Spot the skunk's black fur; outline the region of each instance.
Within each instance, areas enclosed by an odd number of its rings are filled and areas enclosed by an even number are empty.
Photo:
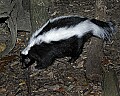
[[[74,62],[79,56],[82,52],[84,44],[91,36],[95,36],[101,38],[105,40],[108,40],[110,37],[111,33],[115,32],[114,31],[114,27],[113,23],[109,22],[105,22],[94,19],[89,20],[90,19],[85,18],[76,16],[68,16],[64,17],[60,17],[48,22],[37,32],[30,38],[32,38],[29,43],[27,47],[21,52],[21,56],[22,68],[27,68],[31,65],[32,65],[36,60],[37,64],[36,68],[39,69],[47,68],[48,66],[52,65],[56,58],[61,58],[67,56],[72,58],[68,61],[70,62]],[[84,26],[82,25],[78,26],[79,29],[80,26],[88,28],[88,31],[89,32],[86,32],[80,33],[80,37],[78,32],[76,34],[72,35],[69,32],[65,35],[69,34],[70,36],[71,37],[63,38],[62,37],[63,35],[60,34],[62,33],[58,33],[59,36],[61,36],[59,39],[54,36],[54,34],[56,34],[55,32],[59,32],[60,27],[63,31],[63,33],[68,31],[69,28],[71,32],[73,32],[75,31],[71,29],[74,28],[78,25],[84,23],[85,20],[86,22],[88,19],[88,22]],[[87,29],[83,29],[82,29],[80,32],[81,32]],[[91,26],[86,25],[89,24],[90,22]],[[45,35],[48,33],[50,33],[50,35]],[[44,38],[43,37],[47,36],[49,37]],[[48,38],[49,38],[51,39],[49,40],[47,41]],[[91,27],[92,25],[93,29],[93,31]],[[53,34],[51,33],[53,32],[55,33]],[[51,38],[49,36],[53,36]],[[103,32],[101,32],[101,31],[105,31]],[[85,27],[87,26],[89,27]],[[95,26],[95,30],[94,28]],[[63,27],[64,29],[62,29]],[[76,30],[78,31],[78,29]],[[52,31],[50,30],[54,30]],[[99,34],[99,30],[100,32]]]
[[[82,52],[84,44],[88,38],[89,38],[93,35],[91,33],[87,33],[87,34],[82,37],[83,38],[78,38],[75,36],[70,38],[66,40],[57,41],[53,41],[49,44],[47,43],[43,43],[39,45],[34,45],[29,52],[28,55],[22,55],[21,53],[22,59],[23,60],[28,59],[29,57],[30,61],[29,63],[25,63],[28,61],[22,61],[23,65],[22,67],[25,68],[29,67],[31,65],[36,61],[37,61],[37,66],[34,68],[41,69],[46,68],[52,64],[56,58],[61,58],[67,56],[72,58],[68,61],[72,63],[73,62],[77,59],[78,59],[79,56]]]

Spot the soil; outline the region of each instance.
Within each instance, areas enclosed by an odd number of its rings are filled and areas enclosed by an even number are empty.
[[[102,90],[100,82],[99,82],[95,84],[91,81],[86,78],[85,67],[84,67],[86,60],[86,47],[89,47],[87,42],[84,47],[84,52],[81,54],[79,59],[74,64],[70,64],[67,62],[68,58],[65,58],[57,59],[53,65],[46,69],[40,70],[35,70],[34,65],[30,67],[28,71],[28,69],[21,69],[21,65],[19,59],[19,54],[21,50],[25,47],[25,43],[28,38],[29,33],[25,32],[18,32],[18,35],[16,45],[14,49],[5,57],[0,59],[0,96],[102,96]],[[104,47],[104,51],[105,57],[104,66],[108,66],[108,64],[111,64],[114,68],[117,74],[118,80],[120,86],[120,33],[120,17],[119,19],[120,13],[120,1],[118,0],[109,0],[106,5],[107,7],[107,20],[112,19],[116,24],[118,29],[116,34],[112,37],[111,42],[107,42]],[[51,18],[58,16],[65,15],[77,15],[91,18],[95,18],[95,1],[93,0],[91,3],[91,0],[51,0],[53,5],[49,6],[49,14]]]

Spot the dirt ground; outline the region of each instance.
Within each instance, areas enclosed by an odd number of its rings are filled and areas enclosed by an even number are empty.
[[[1,59],[0,63],[0,96],[28,96],[28,92],[32,92],[30,96],[101,96],[102,89],[99,82],[97,85],[87,79],[86,78],[85,67],[84,67],[86,60],[86,47],[89,47],[87,42],[84,47],[84,51],[81,55],[79,59],[76,62],[78,63],[70,64],[67,62],[68,58],[63,58],[56,60],[54,64],[48,68],[46,69],[40,70],[36,70],[33,65],[29,70],[28,72],[28,69],[20,69],[21,65],[19,61],[19,54],[21,49],[25,47],[25,40],[29,33],[23,32],[18,32],[18,35],[16,45],[12,52],[7,56]],[[116,23],[118,31],[112,38],[112,41],[105,44],[104,51],[105,56],[107,59],[106,64],[111,63],[113,66],[117,74],[119,82],[119,86],[120,84],[120,33],[120,17],[119,19],[120,13],[120,1],[118,0],[108,0],[107,3],[107,20],[111,19]],[[95,1],[93,0],[91,3],[91,0],[62,0],[53,0],[52,4],[54,5],[49,6],[49,11],[50,17],[54,17],[64,15],[78,15],[93,18],[95,17]]]

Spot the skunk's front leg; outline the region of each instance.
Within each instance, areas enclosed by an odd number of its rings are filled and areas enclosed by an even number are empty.
[[[42,63],[40,59],[40,62],[38,59],[37,64],[35,67],[35,69],[44,69],[45,68]]]
[[[37,69],[43,69],[47,68],[51,65],[53,64],[49,62],[52,62],[50,61],[45,61],[43,62],[37,61],[37,65],[34,67]]]
[[[49,64],[44,62],[38,61],[37,60],[37,65],[34,67],[37,69],[43,69],[47,68]]]
[[[37,69],[43,69],[47,68],[51,65],[52,65],[55,59],[56,58],[52,55],[53,56],[47,55],[45,57],[40,60],[37,61],[37,65],[34,67]]]
[[[78,42],[78,44],[74,50],[73,51],[71,55],[71,59],[68,60],[68,62],[73,63],[78,59],[83,50],[83,46],[84,44],[83,39],[79,40],[78,40],[77,44]]]

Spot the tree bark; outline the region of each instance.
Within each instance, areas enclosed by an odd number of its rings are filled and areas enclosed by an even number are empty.
[[[87,55],[86,70],[86,74],[87,78],[91,79],[89,80],[97,81],[101,81],[102,79],[102,72],[101,63],[103,56],[103,44],[102,40],[101,40],[97,38],[93,37],[91,40],[89,48],[87,48]],[[106,16],[106,10],[105,1],[103,0],[96,0],[96,4],[95,9],[96,7],[96,12],[95,16],[97,19],[104,20]]]
[[[17,32],[17,27],[16,23],[17,15],[17,10],[16,12],[17,6],[16,5],[17,1],[15,0],[9,1],[11,0],[6,1],[8,0],[5,1],[5,0],[0,1],[3,3],[0,3],[0,9],[1,7],[0,14],[0,18],[8,18],[5,22],[5,23],[9,29],[10,33],[10,37],[8,39],[9,41],[6,45],[5,51],[4,49],[1,53],[0,51],[0,58],[1,58],[8,54],[14,47],[16,42]],[[11,1],[11,5],[10,3]]]
[[[116,74],[116,73],[112,68],[108,68],[110,69],[104,73],[104,77],[103,86],[103,96],[120,96],[120,91],[119,93],[120,90],[119,89],[118,80]]]
[[[39,28],[40,28],[40,27],[48,18],[48,11],[47,13],[48,10],[47,9],[50,1],[48,0],[30,0],[31,3],[30,10],[31,8],[30,12],[31,18],[32,32],[33,32]]]
[[[91,40],[89,47],[87,48],[88,52],[87,50],[87,55],[86,70],[86,75],[88,79],[95,81],[95,82],[103,80],[102,79],[102,72],[101,63],[103,55],[102,50],[103,52],[103,46],[101,45],[103,45],[101,40],[97,39],[98,38],[93,37]]]
[[[23,31],[30,31],[31,29],[29,16],[29,12],[28,12],[25,10],[24,9],[22,3],[23,3],[23,0],[0,0],[1,1],[0,4],[0,21],[1,19],[0,23],[2,23],[1,21],[3,20],[4,22],[3,18],[4,20],[5,18],[5,23],[8,28],[9,33],[10,31],[10,36],[7,36],[7,40],[5,40],[9,42],[6,43],[5,41],[6,47],[1,53],[0,51],[0,58],[3,57],[9,53],[14,47],[16,42],[17,36],[17,32],[18,30]],[[27,1],[29,0],[25,0],[24,2]],[[29,3],[28,1],[27,4]],[[1,35],[0,37],[1,39]]]

